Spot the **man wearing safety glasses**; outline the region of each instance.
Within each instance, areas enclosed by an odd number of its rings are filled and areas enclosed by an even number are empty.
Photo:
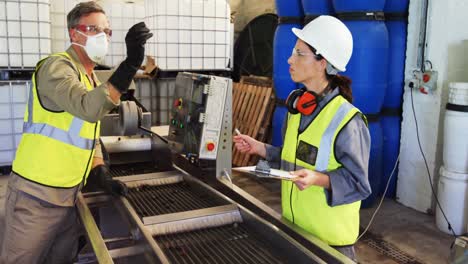
[[[101,188],[114,195],[124,195],[127,190],[125,185],[110,178],[106,172],[98,142],[100,128],[99,121],[108,112],[120,103],[120,96],[126,92],[144,57],[144,45],[152,35],[142,21],[130,28],[125,38],[127,49],[127,56],[106,83],[100,83],[93,71],[94,66],[104,60],[112,33],[108,20],[101,6],[92,1],[80,3],[73,8],[67,16],[68,31],[72,45],[65,52],[54,54],[38,62],[32,80],[28,103],[25,113],[22,138],[17,150],[7,191],[4,240],[0,258],[0,263],[72,263],[77,251],[79,225],[75,204],[77,195],[86,182],[88,175],[95,178]]]

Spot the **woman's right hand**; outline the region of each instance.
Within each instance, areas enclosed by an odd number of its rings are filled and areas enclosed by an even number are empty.
[[[250,136],[241,134],[242,135],[237,135],[233,137],[233,141],[235,144],[236,149],[242,153],[253,154],[259,155],[260,156],[264,158],[266,157],[266,149],[265,144],[261,142],[256,140]]]

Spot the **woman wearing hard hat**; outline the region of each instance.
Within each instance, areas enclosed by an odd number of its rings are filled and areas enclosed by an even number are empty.
[[[292,28],[293,33],[298,37],[296,44],[288,61],[292,80],[303,85],[301,89],[292,91],[286,101],[288,112],[283,131],[284,138],[282,147],[275,147],[258,141],[246,135],[238,135],[234,137],[235,146],[239,151],[259,155],[267,160],[273,168],[275,164],[297,176],[293,181],[282,181],[282,212],[284,217],[327,243],[349,257],[356,260],[354,246],[359,232],[359,216],[360,202],[372,192],[368,180],[368,167],[370,147],[370,137],[365,117],[352,103],[351,80],[337,73],[345,71],[352,53],[353,45],[352,35],[346,26],[336,18],[329,16],[320,16],[309,23],[302,29]]]

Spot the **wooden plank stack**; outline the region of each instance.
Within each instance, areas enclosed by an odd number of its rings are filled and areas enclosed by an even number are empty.
[[[239,83],[234,83],[233,88],[233,129],[238,128],[242,134],[248,135],[264,143],[267,138],[270,126],[274,108],[274,95],[272,87],[272,83],[271,78],[250,76],[248,77],[244,76]],[[239,152],[233,145],[233,166],[248,166],[255,165],[258,160],[258,156],[253,156]]]

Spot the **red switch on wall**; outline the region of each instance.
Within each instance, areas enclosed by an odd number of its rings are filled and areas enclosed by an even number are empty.
[[[437,84],[437,82],[438,72],[433,70],[428,70],[420,74],[421,85],[420,83],[419,91],[424,94],[432,94],[436,88]]]
[[[426,83],[430,81],[431,77],[430,75],[426,73],[427,74],[423,74],[423,82]]]

